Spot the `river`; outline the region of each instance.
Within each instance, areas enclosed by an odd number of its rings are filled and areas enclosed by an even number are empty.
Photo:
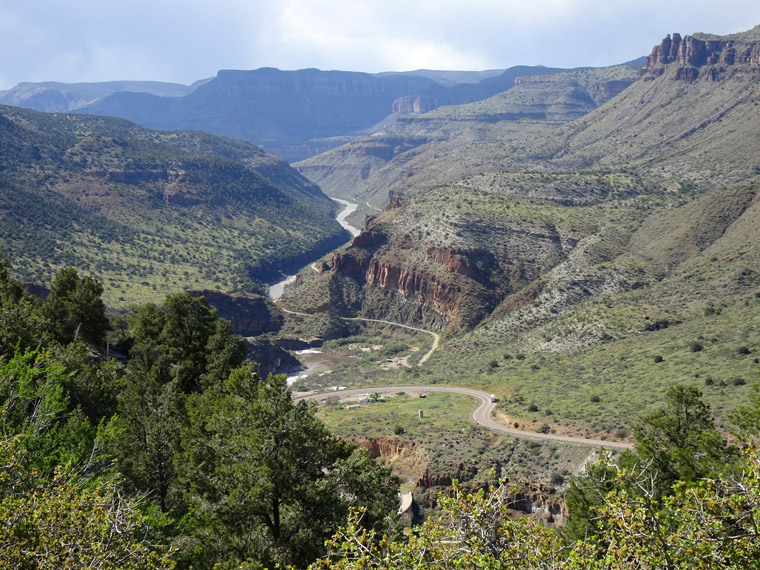
[[[357,209],[358,204],[349,202],[341,199],[331,197],[332,200],[342,205],[343,208],[336,217],[336,221],[354,237],[358,236],[360,232],[358,228],[346,222],[346,218]],[[285,286],[295,281],[297,275],[290,275],[281,281],[274,284],[269,287],[269,294],[272,299],[275,300],[282,296]]]
[[[288,378],[288,384],[291,385],[300,379],[311,374],[327,372],[341,362],[348,360],[349,356],[325,353],[320,350],[310,349],[309,350],[297,351],[296,355],[304,367],[297,375],[293,375]],[[346,218],[356,210],[359,205],[345,200],[330,197],[343,207],[336,217],[336,221],[354,237],[358,236],[361,230],[346,222]],[[295,281],[297,275],[290,275],[281,281],[270,286],[269,291],[270,296],[274,301],[283,295],[285,286]]]

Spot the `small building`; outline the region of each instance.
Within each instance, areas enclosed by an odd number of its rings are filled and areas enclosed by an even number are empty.
[[[361,406],[358,404],[351,404],[347,406],[346,405],[346,409],[351,410],[355,409],[359,409]]]

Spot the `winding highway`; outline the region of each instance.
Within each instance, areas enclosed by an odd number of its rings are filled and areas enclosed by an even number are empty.
[[[472,420],[477,424],[487,429],[517,437],[546,441],[551,441],[620,450],[633,449],[632,445],[628,443],[550,434],[545,434],[521,430],[505,426],[494,421],[491,416],[496,404],[491,401],[490,394],[474,389],[440,385],[401,385],[397,386],[374,386],[345,390],[338,392],[330,392],[298,396],[294,400],[311,400],[322,402],[337,397],[357,396],[371,392],[390,392],[395,393],[399,391],[412,392],[443,392],[468,395],[477,399],[479,403],[471,415]]]

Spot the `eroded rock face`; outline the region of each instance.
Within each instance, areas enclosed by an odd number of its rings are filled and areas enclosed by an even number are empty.
[[[750,67],[760,67],[760,42],[744,42],[731,39],[703,39],[688,35],[682,38],[679,34],[667,35],[659,45],[654,47],[651,54],[647,57],[643,72],[654,75],[662,75],[665,66],[673,64],[679,67],[676,76],[676,80],[693,81],[701,74],[700,68],[707,66],[712,68],[707,70],[707,79],[716,80],[722,67],[738,65],[746,65]]]
[[[434,109],[438,106],[437,102],[433,99],[417,96],[418,97],[408,96],[396,99],[393,103],[392,108],[392,112],[402,115],[415,115],[425,113]]]
[[[209,304],[217,310],[220,317],[230,321],[235,334],[249,337],[279,330],[282,325],[283,317],[277,308],[263,297],[256,295],[230,295],[217,291],[205,290],[187,291],[193,297],[203,296]]]
[[[22,283],[22,287],[29,293],[37,297],[42,299],[46,299],[50,293],[50,290],[46,287],[36,283],[26,282]]]
[[[382,458],[392,467],[406,478],[417,481],[426,473],[428,461],[427,453],[422,447],[415,443],[406,443],[396,438],[384,437],[385,438],[358,439],[352,440],[356,445],[365,450],[375,459]]]
[[[486,251],[473,251],[449,248],[427,248],[424,254],[424,263],[418,265],[405,263],[403,256],[405,252],[414,255],[415,245],[401,241],[388,245],[388,236],[377,230],[363,232],[357,236],[349,249],[334,254],[330,262],[319,268],[321,272],[332,271],[341,276],[353,279],[368,292],[374,291],[385,296],[384,304],[391,302],[389,297],[395,297],[400,304],[413,304],[428,311],[433,311],[438,317],[428,315],[427,324],[439,328],[443,322],[452,330],[472,326],[481,319],[500,301],[505,292],[491,283],[489,269],[494,271],[496,264],[491,253]],[[373,301],[365,301],[365,310],[374,314],[378,298]],[[376,254],[379,248],[385,245],[382,254]]]

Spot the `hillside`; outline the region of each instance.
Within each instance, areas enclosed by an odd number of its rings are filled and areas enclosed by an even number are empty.
[[[518,66],[473,82],[453,82],[457,74],[447,73],[448,81],[443,81],[437,72],[375,74],[307,69],[292,71],[265,68],[249,71],[223,70],[214,78],[182,97],[163,97],[148,93],[116,92],[79,109],[78,112],[127,118],[145,127],[167,130],[180,129],[195,129],[238,138],[261,145],[266,149],[290,160],[303,158],[342,144],[351,137],[357,136],[382,121],[427,111],[448,104],[459,104],[479,100],[511,88],[517,76],[554,73],[562,70],[542,67]]]
[[[371,137],[358,139],[346,145],[295,164],[298,170],[333,195],[354,197],[361,202],[369,201],[375,207],[385,207],[389,191],[406,193],[438,184],[446,184],[477,172],[489,170],[524,147],[525,141],[554,134],[557,126],[587,114],[628,87],[639,75],[639,65],[621,65],[612,67],[569,71],[513,78],[514,87],[491,97],[468,104],[442,107],[424,114],[404,117]],[[484,145],[498,141],[498,148],[489,149]]]
[[[297,266],[345,241],[347,235],[332,218],[336,205],[283,161],[249,144],[202,133],[148,131],[124,120],[78,115],[52,115],[10,107],[0,107],[0,246],[13,262],[15,273],[23,280],[46,284],[60,267],[73,266],[104,281],[106,301],[113,307],[157,298],[169,292],[188,289],[214,289],[229,292],[244,292],[260,287],[260,282],[276,278],[281,269]]]
[[[575,120],[568,105],[553,119],[498,117],[508,100],[515,106],[520,84],[503,96],[459,108],[443,108],[401,124],[393,134],[359,141],[298,165],[302,172],[332,191],[341,186],[345,195],[379,207],[392,191],[388,208],[368,218],[363,233],[320,264],[320,275],[302,274],[303,285],[282,299],[285,306],[306,312],[330,309],[341,314],[393,320],[448,332],[448,341],[424,369],[414,371],[421,381],[464,383],[504,395],[503,418],[536,428],[545,422],[560,430],[624,438],[633,417],[660,402],[668,384],[680,382],[704,387],[721,417],[746,397],[757,370],[760,264],[759,139],[760,44],[753,37],[756,31],[727,38],[669,37],[654,49],[636,82],[600,106]],[[560,80],[562,73],[548,78],[527,78],[526,85]],[[363,368],[364,381],[390,381]],[[477,119],[489,113],[496,121]],[[330,383],[348,380],[348,373]],[[460,129],[459,116],[469,124]],[[527,410],[532,401],[539,412]]]

